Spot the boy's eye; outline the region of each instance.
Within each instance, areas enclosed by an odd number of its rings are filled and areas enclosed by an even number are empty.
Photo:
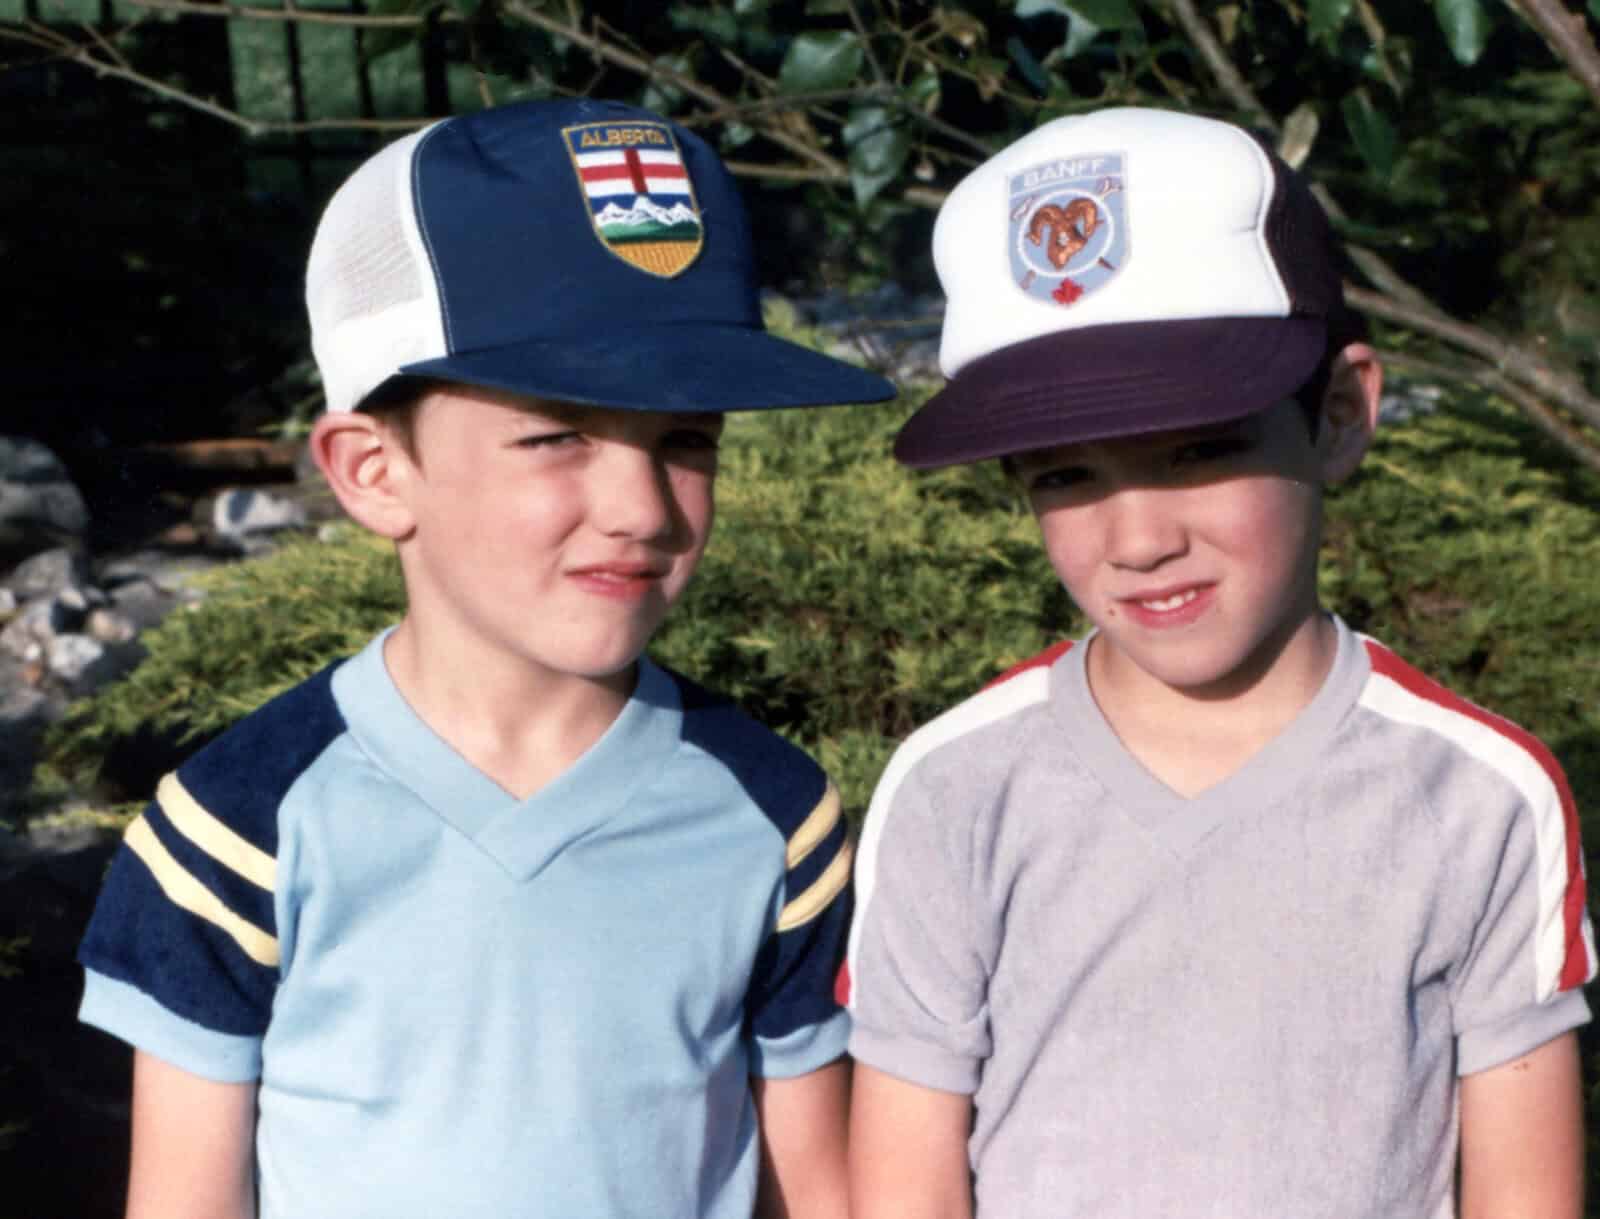
[[[720,444],[720,429],[713,429],[694,427],[674,428],[664,435],[662,442],[665,447],[673,449],[686,449],[698,451],[716,451]]]
[[[554,432],[536,434],[519,438],[516,443],[518,447],[531,448],[554,448],[581,439],[582,434],[574,429]]]
[[[1091,480],[1093,476],[1091,471],[1086,467],[1065,466],[1046,469],[1027,475],[1026,484],[1030,491],[1056,490],[1080,485]]]
[[[1205,463],[1224,459],[1248,451],[1252,446],[1251,438],[1242,434],[1228,434],[1189,442],[1174,449],[1171,459],[1174,465],[1185,465]]]

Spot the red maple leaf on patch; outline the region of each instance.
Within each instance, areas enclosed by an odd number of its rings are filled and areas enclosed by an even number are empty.
[[[1063,305],[1070,305],[1083,295],[1083,289],[1069,278],[1063,278],[1051,294],[1053,299]]]

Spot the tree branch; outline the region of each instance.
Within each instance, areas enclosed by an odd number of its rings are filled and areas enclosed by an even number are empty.
[[[1553,367],[1548,361],[1481,328],[1459,321],[1436,309],[1416,310],[1378,293],[1347,284],[1344,291],[1348,302],[1363,313],[1391,321],[1487,359],[1494,368],[1544,398],[1553,401],[1591,426],[1600,429],[1600,402],[1577,379]]]
[[[1600,473],[1600,446],[1582,431],[1570,425],[1536,396],[1493,368],[1480,364],[1458,366],[1429,360],[1403,352],[1383,351],[1382,360],[1384,366],[1401,372],[1460,383],[1475,384],[1509,401],[1520,410],[1552,441],[1581,464]]]
[[[46,27],[31,27],[21,30],[0,27],[0,41],[10,41],[47,50],[56,59],[77,64],[99,76],[123,80],[177,103],[234,126],[253,136],[336,130],[360,130],[386,132],[401,132],[415,129],[432,120],[425,118],[387,119],[333,119],[290,121],[252,119],[239,112],[140,72],[126,65],[119,53],[96,32],[91,31],[106,57],[96,56],[93,44],[77,42]]]
[[[648,79],[662,80],[708,106],[719,107],[727,104],[724,97],[694,80],[641,56],[620,49],[583,31],[579,25],[562,23],[518,0],[508,0],[505,11],[538,28],[573,42],[595,59],[615,65]],[[848,181],[848,171],[843,163],[783,131],[764,124],[760,129],[763,137],[801,158],[810,161],[826,172],[832,181]]]
[[[426,24],[426,17],[418,15],[371,15],[352,12],[336,12],[295,8],[268,9],[225,3],[207,3],[200,0],[120,0],[132,7],[145,10],[212,16],[221,18],[334,25],[355,28],[419,28]],[[441,19],[448,19],[447,14],[441,14]]]
[[[1505,0],[1507,6],[1526,21],[1541,35],[1552,52],[1585,88],[1596,106],[1600,108],[1600,53],[1588,31],[1584,15],[1568,11],[1559,0]]]
[[[1189,0],[1170,0],[1173,15],[1191,43],[1199,53],[1218,85],[1240,113],[1269,131],[1277,132],[1278,124],[1244,79],[1208,23]]]
[[[1374,292],[1346,284],[1346,300],[1361,312],[1400,324],[1487,359],[1496,370],[1522,386],[1572,412],[1589,425],[1600,428],[1600,400],[1589,394],[1583,385],[1531,351],[1450,316],[1409,283],[1374,251],[1349,244],[1345,247],[1353,262],[1379,291]],[[1169,0],[1174,15],[1238,110],[1257,117],[1270,132],[1280,128],[1229,59],[1191,0]],[[1326,189],[1317,183],[1311,188],[1332,220],[1343,220],[1346,215]],[[1522,407],[1530,396],[1505,394]],[[1529,415],[1548,431],[1546,418]],[[1523,3],[1546,4],[1549,0],[1517,0]]]

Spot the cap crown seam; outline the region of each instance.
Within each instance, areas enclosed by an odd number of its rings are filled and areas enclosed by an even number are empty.
[[[418,142],[410,161],[410,187],[412,199],[412,213],[416,218],[418,233],[429,262],[445,340],[445,354],[453,354],[455,347],[449,303],[442,287],[443,275],[424,214],[420,186],[420,163],[430,141],[443,127],[442,122],[426,132]]]

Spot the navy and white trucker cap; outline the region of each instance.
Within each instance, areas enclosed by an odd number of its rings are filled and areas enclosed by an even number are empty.
[[[1258,412],[1296,393],[1315,372],[1331,340],[1360,333],[1346,307],[1326,216],[1303,181],[1256,138],[1231,124],[1181,113],[1140,108],[1113,108],[1047,122],[970,173],[945,200],[934,226],[934,260],[947,300],[939,360],[949,383],[910,418],[896,438],[895,456],[906,465],[927,468],[1073,443],[1222,422]]]
[[[694,133],[649,112],[615,102],[581,99],[521,103],[446,119],[387,145],[355,171],[333,196],[318,226],[308,261],[306,290],[312,341],[330,412],[352,410],[395,375],[431,377],[558,400],[633,409],[697,412],[879,401],[895,396],[893,384],[872,373],[776,338],[762,328],[751,236],[738,188],[713,150]]]

